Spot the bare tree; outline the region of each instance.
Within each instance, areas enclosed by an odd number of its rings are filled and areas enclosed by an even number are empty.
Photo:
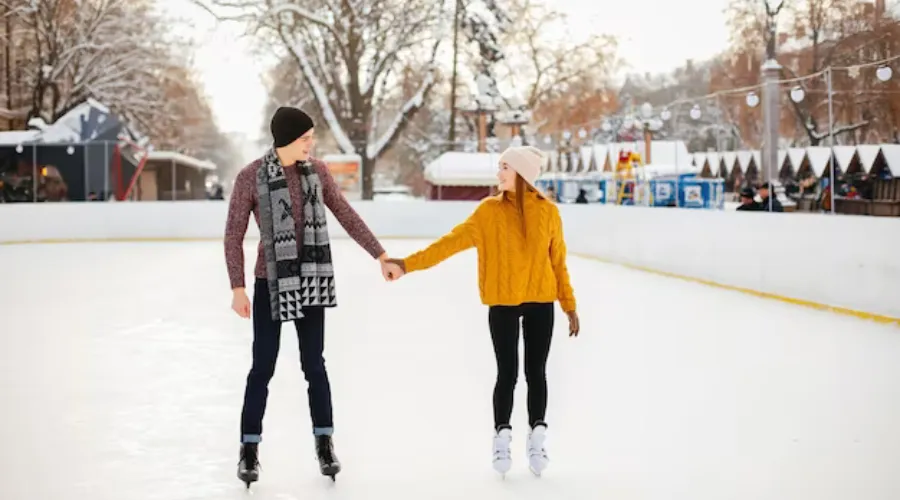
[[[0,11],[14,18],[18,29],[14,36],[20,43],[19,54],[22,58],[18,64],[31,95],[26,118],[39,118],[52,122],[91,96],[142,125],[151,123],[160,116],[157,112],[162,89],[156,69],[168,62],[169,55],[161,35],[164,25],[152,12],[150,0],[96,0],[89,2],[70,0],[0,0]]]
[[[617,47],[615,38],[597,33],[580,43],[572,43],[569,37],[553,38],[547,34],[554,32],[566,32],[567,17],[540,0],[508,0],[505,10],[511,18],[510,25],[517,27],[502,37],[502,44],[506,49],[506,73],[501,77],[525,93],[521,98],[539,115],[542,104],[552,102],[559,103],[561,98],[574,92],[580,93],[574,99],[587,98],[607,91],[611,74],[620,66],[615,56]]]
[[[443,4],[432,0],[291,0],[276,2],[269,0],[194,0],[218,17],[247,21],[255,35],[279,55],[286,54],[293,58],[341,151],[360,155],[362,163],[363,199],[371,199],[373,189],[373,172],[376,161],[393,143],[405,128],[407,122],[422,106],[437,77],[435,60],[442,35],[449,33],[448,23],[441,16]],[[383,104],[402,91],[400,85],[407,76],[416,80],[417,91],[399,106],[390,108]],[[418,69],[415,74],[398,75],[398,70],[414,60]]]

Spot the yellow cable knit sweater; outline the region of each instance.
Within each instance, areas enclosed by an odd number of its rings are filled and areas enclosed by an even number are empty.
[[[575,311],[576,303],[566,264],[566,251],[560,214],[556,205],[533,192],[524,195],[527,239],[523,231],[514,198],[503,193],[484,199],[469,218],[426,248],[403,259],[406,272],[425,270],[464,250],[475,247],[478,253],[479,286],[482,302],[487,305],[517,305],[529,302],[553,302],[557,299],[565,312]]]

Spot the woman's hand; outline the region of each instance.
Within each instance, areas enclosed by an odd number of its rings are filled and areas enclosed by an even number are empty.
[[[580,324],[579,319],[577,314],[575,310],[567,312],[566,313],[568,317],[569,325],[569,337],[577,337],[579,333],[580,329]]]

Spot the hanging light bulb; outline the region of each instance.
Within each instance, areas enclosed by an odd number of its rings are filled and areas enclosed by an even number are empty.
[[[606,120],[604,120],[601,125],[601,129],[605,132],[610,132],[612,129],[612,125]]]
[[[68,146],[66,150],[67,152],[67,154],[72,155],[74,154],[74,147],[70,145],[71,146]]]
[[[23,151],[24,150],[23,145],[19,144],[18,144],[15,149],[17,153],[21,154]]]
[[[701,110],[699,106],[695,104],[692,108],[690,112],[691,119],[698,120],[701,118],[702,114]]]
[[[792,100],[796,103],[802,102],[805,97],[805,92],[802,87],[798,86],[794,86],[790,92],[790,96]]]
[[[880,66],[876,71],[876,76],[881,82],[885,82],[891,79],[892,75],[892,68],[889,66]]]
[[[664,121],[668,121],[671,117],[671,112],[668,108],[664,108],[660,114],[660,118]]]
[[[587,136],[587,131],[583,128],[581,128],[578,133],[578,134],[581,139],[585,139]]]
[[[752,91],[747,94],[746,99],[746,103],[750,108],[754,108],[758,106],[760,102],[760,98],[756,93]]]

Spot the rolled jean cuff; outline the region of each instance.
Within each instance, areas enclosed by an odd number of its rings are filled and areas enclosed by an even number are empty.
[[[257,434],[243,434],[241,440],[242,443],[257,443],[257,444],[261,442],[261,436]]]

